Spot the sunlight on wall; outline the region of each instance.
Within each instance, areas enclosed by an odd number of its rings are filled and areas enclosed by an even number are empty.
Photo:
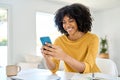
[[[36,50],[37,55],[42,56],[41,53],[40,49],[42,45],[39,38],[42,36],[50,36],[52,43],[54,42],[55,38],[57,38],[60,34],[55,26],[54,21],[54,15],[52,14],[47,13],[37,12],[36,15],[36,43],[37,41],[36,45],[37,43]]]

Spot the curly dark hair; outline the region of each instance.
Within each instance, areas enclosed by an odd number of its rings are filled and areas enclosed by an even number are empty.
[[[69,34],[64,30],[63,25],[63,20],[64,16],[67,16],[71,18],[75,19],[76,22],[78,26],[78,30],[85,33],[89,31],[91,31],[92,22],[91,13],[90,15],[90,10],[85,6],[81,4],[75,3],[74,4],[68,5],[59,9],[58,10],[55,15],[54,20],[55,18],[55,25],[57,26],[58,30],[59,31],[64,34]]]

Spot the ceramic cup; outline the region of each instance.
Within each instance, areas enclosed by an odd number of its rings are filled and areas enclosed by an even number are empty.
[[[7,77],[16,76],[18,72],[22,71],[21,70],[21,67],[16,65],[7,65],[6,68],[6,73]]]

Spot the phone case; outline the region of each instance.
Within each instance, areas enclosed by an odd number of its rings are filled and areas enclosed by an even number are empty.
[[[44,37],[40,37],[40,42],[41,40],[42,45],[45,45],[46,41],[47,43],[51,43],[51,40],[49,36],[42,36]]]

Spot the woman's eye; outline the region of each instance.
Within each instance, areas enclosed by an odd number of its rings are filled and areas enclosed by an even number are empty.
[[[75,19],[70,19],[69,22],[73,22],[74,20]]]
[[[63,24],[65,24],[67,23],[63,21]]]
[[[62,23],[64,24],[74,22],[74,19],[70,19],[67,21],[63,21]]]

